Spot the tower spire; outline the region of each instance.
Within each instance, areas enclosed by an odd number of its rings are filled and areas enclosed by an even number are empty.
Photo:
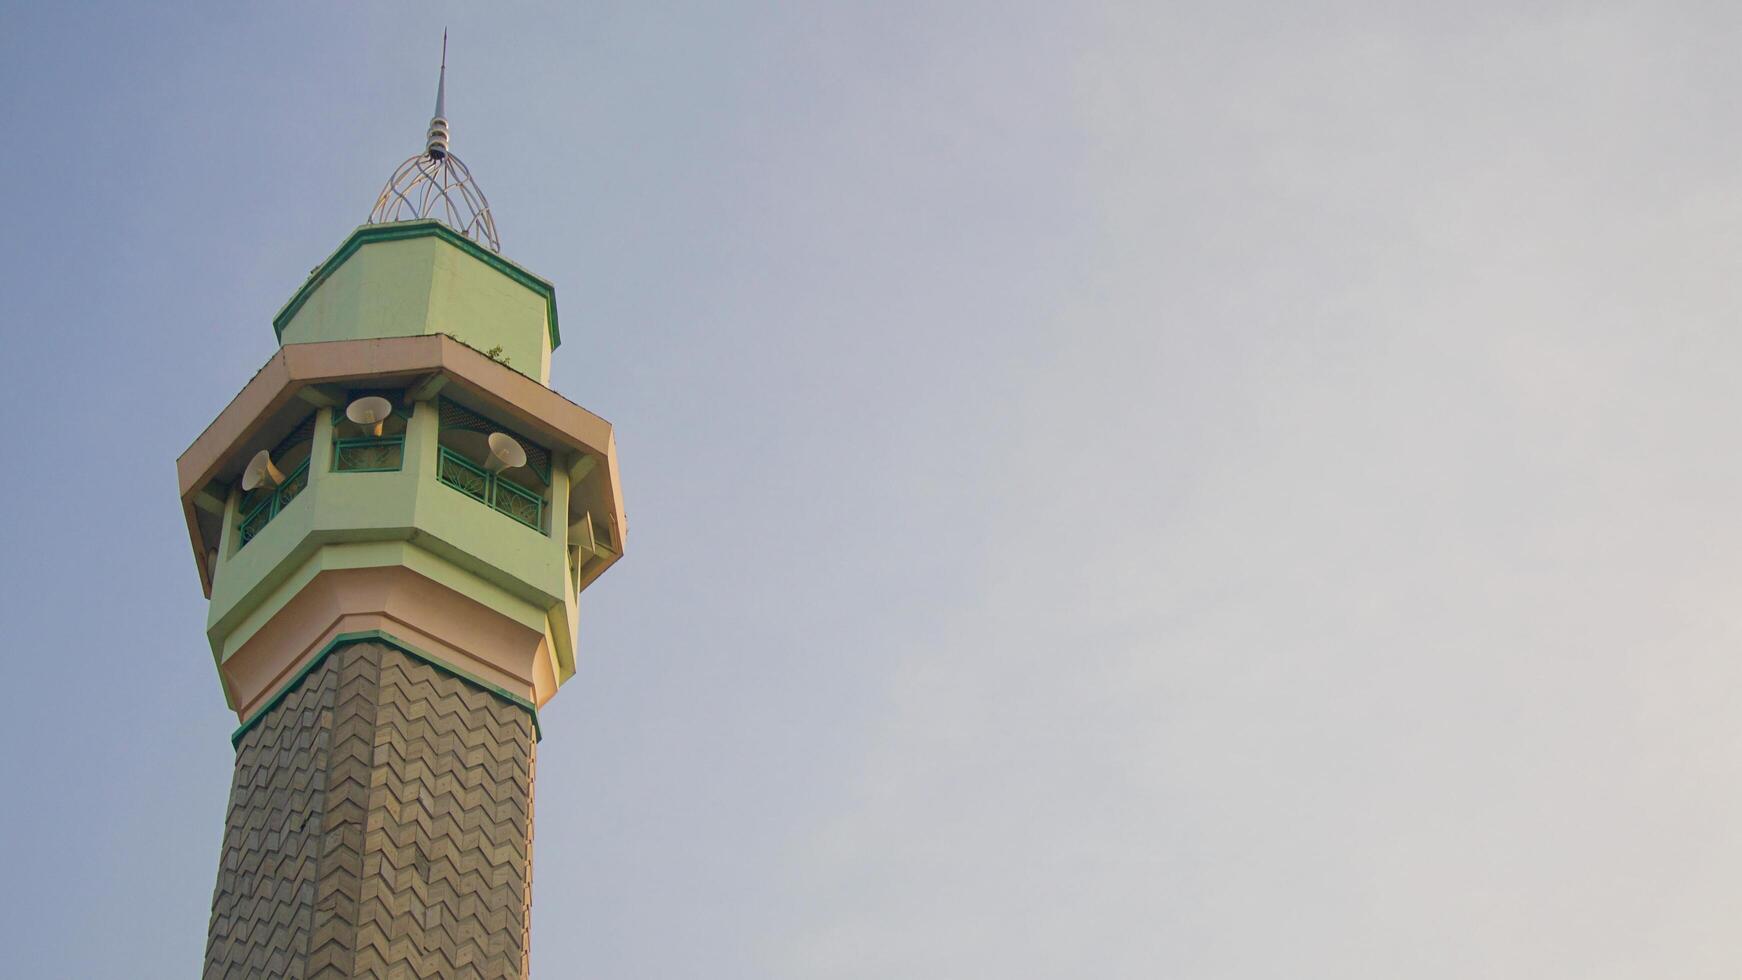
[[[428,132],[426,150],[429,156],[438,160],[446,156],[448,152],[449,131],[445,113],[445,61],[447,42],[447,32],[444,28],[440,71],[438,78],[438,90],[434,111]]]
[[[449,125],[445,113],[445,71],[447,33],[444,29],[442,54],[434,113],[429,124],[424,151],[409,158],[397,168],[377,198],[368,220],[370,224],[429,219],[439,220],[466,237],[499,253],[500,243],[487,200],[466,166],[451,150]]]

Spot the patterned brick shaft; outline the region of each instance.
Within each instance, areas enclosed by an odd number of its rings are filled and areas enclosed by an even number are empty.
[[[244,735],[238,747],[221,863],[214,897],[204,977],[208,980],[382,978],[524,978],[527,972],[535,731],[529,710],[382,643],[358,643],[335,650]]]

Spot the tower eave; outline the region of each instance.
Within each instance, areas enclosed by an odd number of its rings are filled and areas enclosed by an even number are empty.
[[[212,597],[213,583],[207,555],[220,547],[217,518],[223,511],[223,500],[253,453],[271,447],[312,408],[337,406],[347,385],[402,388],[405,398],[433,397],[435,392],[463,398],[553,449],[601,471],[598,478],[587,481],[590,497],[576,501],[605,520],[615,549],[593,564],[578,586],[589,584],[622,554],[626,532],[614,437],[610,423],[535,381],[446,335],[426,335],[285,345],[272,357],[177,460],[179,494],[205,596]]]

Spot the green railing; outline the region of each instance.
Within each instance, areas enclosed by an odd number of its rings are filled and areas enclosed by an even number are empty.
[[[266,498],[254,506],[240,521],[238,548],[245,546],[296,496],[308,485],[308,460],[304,459],[285,479],[278,488],[267,494]]]
[[[346,438],[334,440],[333,470],[347,472],[375,472],[396,471],[402,469],[404,450],[404,435]]]
[[[489,503],[491,474],[445,447],[439,447],[438,477],[440,481],[481,502]]]
[[[544,502],[542,497],[508,480],[498,478],[494,480],[491,504],[495,509],[532,528],[544,531],[543,510]]]
[[[439,481],[519,522],[545,533],[544,512],[545,502],[541,496],[511,481],[485,470],[446,447],[439,447],[438,462],[438,477]]]

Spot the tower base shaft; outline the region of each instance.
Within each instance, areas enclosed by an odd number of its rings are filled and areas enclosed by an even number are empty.
[[[523,980],[527,973],[535,726],[529,710],[384,643],[362,642],[334,649],[240,737],[204,970],[204,978],[352,978],[427,977]]]

